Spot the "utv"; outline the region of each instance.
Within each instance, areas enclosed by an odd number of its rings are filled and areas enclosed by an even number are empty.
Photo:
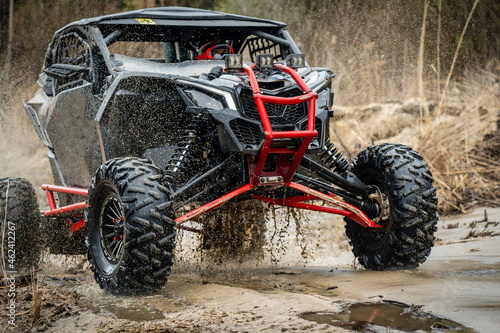
[[[420,155],[409,147],[397,144],[374,145],[362,150],[350,165],[329,139],[329,124],[333,115],[332,71],[310,67],[289,34],[284,23],[199,9],[169,7],[146,9],[86,19],[72,23],[56,32],[48,48],[38,91],[25,107],[38,135],[47,148],[55,185],[44,185],[50,208],[43,212],[44,221],[39,223],[34,192],[24,179],[1,179],[0,207],[6,207],[7,216],[2,212],[0,220],[13,222],[18,230],[33,234],[18,239],[19,251],[24,251],[33,265],[38,255],[30,240],[47,239],[51,251],[61,251],[63,242],[73,242],[69,252],[86,251],[97,283],[106,291],[117,295],[156,291],[165,284],[173,263],[176,232],[183,225],[237,197],[239,201],[258,200],[272,204],[343,215],[354,255],[365,268],[379,270],[415,268],[426,260],[434,243],[437,219],[437,199],[431,173]]]

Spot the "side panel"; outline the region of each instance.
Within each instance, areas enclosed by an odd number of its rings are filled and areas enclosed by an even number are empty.
[[[149,72],[146,77],[139,74],[120,76],[115,81],[97,116],[101,130],[105,155],[105,159],[127,156],[131,156],[155,158],[161,152],[154,148],[171,146],[173,142],[177,142],[184,131],[190,116],[185,112],[186,106],[176,89],[177,83],[171,78],[164,76],[152,76]]]
[[[90,183],[93,173],[101,163],[101,156],[99,147],[99,141],[96,128],[97,123],[92,119],[97,110],[97,101],[91,92],[92,86],[90,83],[85,85],[62,92],[54,99],[51,118],[48,123],[47,128],[47,132],[54,148],[54,152],[57,157],[64,180],[68,186],[77,187],[87,187]],[[81,110],[86,110],[85,114]]]

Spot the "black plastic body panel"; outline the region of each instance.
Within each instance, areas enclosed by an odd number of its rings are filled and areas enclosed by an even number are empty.
[[[53,102],[52,117],[49,121],[47,127],[47,133],[53,145],[55,154],[66,183],[70,186],[81,187],[87,187],[94,172],[101,163],[102,159],[99,147],[99,141],[96,127],[97,123],[92,117],[88,117],[83,111],[88,109],[88,113],[97,109],[97,103],[91,91],[92,88],[90,83],[65,91],[57,95]]]

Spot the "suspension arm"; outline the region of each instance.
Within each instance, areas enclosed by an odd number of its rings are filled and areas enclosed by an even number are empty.
[[[191,211],[175,220],[176,224],[178,225],[195,218],[212,210],[219,207],[224,204],[228,201],[235,197],[252,189],[252,184],[247,184],[215,200],[198,208]]]
[[[328,184],[313,178],[297,173],[293,176],[309,184],[317,187],[325,191],[342,197],[347,203],[352,204],[356,206],[361,205],[362,201],[352,197],[344,191],[338,188],[336,188]]]
[[[305,182],[315,186],[325,191],[341,196],[345,202],[356,207],[360,209],[364,212],[369,216],[375,216],[379,215],[380,211],[380,207],[376,202],[370,201],[365,201],[354,198],[344,191],[340,189],[335,188],[327,184],[316,179],[311,178],[300,174],[296,174],[293,176]]]
[[[359,180],[354,174],[350,174],[353,179],[353,182],[333,172],[327,168],[316,162],[307,156],[304,156],[301,161],[300,165],[304,168],[315,173],[319,176],[336,185],[342,188],[356,193],[363,194],[368,194],[369,190],[368,186]]]
[[[355,207],[333,197],[322,193],[299,184],[292,182],[287,185],[291,188],[301,191],[307,194],[315,196],[319,199],[333,204],[353,214],[345,215],[347,216],[359,224],[365,227],[382,228],[365,215],[362,211]],[[306,208],[305,206],[301,208]]]
[[[190,189],[194,186],[200,183],[204,180],[211,176],[216,172],[224,168],[233,158],[233,156],[231,156],[226,159],[211,169],[201,175],[197,177],[192,177],[195,179],[178,189],[171,195],[171,199],[174,199],[185,192]]]

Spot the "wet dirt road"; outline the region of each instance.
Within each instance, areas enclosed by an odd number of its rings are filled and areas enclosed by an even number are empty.
[[[198,261],[194,265],[189,258],[178,262],[165,288],[159,294],[142,297],[117,297],[105,295],[97,286],[85,268],[76,275],[61,271],[44,277],[47,284],[77,291],[83,301],[91,311],[82,311],[77,315],[55,321],[48,330],[54,332],[70,328],[73,332],[158,330],[192,332],[342,332],[356,325],[361,332],[394,332],[420,329],[424,332],[497,332],[500,321],[500,237],[494,234],[500,232],[500,209],[487,208],[487,222],[484,217],[484,209],[478,209],[473,214],[441,220],[437,235],[439,239],[429,259],[418,270],[381,272],[366,271],[354,263],[348,249],[339,249],[318,267],[291,261],[288,265],[273,266],[260,262],[256,268],[256,263],[215,265]],[[380,324],[364,326],[358,322],[341,328],[307,313],[334,313],[349,305],[360,303],[378,303],[365,311],[359,320],[376,323],[378,318]],[[414,312],[413,317],[430,318],[429,328],[402,321],[400,314],[392,314],[393,318],[385,318],[379,304],[400,304],[399,302],[414,306],[402,312]],[[326,250],[318,245],[314,255],[327,257]],[[289,248],[284,257],[293,257],[293,249]],[[456,324],[445,324],[445,317]],[[71,277],[66,281],[58,281],[62,277]],[[476,237],[462,239],[467,235]]]

